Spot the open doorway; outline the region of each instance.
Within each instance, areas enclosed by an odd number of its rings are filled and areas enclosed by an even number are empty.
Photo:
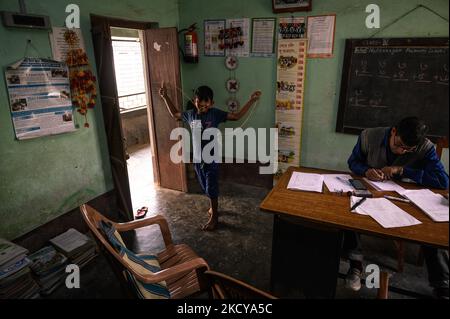
[[[181,79],[177,28],[158,28],[157,23],[140,22],[100,16],[91,14],[91,28],[101,100],[102,110],[118,212],[125,221],[133,220],[137,210],[154,199],[154,183],[160,187],[183,192],[187,192],[186,168],[184,163],[175,163],[170,158],[171,149],[178,141],[170,139],[171,132],[182,125],[171,117],[158,93],[161,83],[165,83],[175,105],[181,105]],[[135,48],[134,63],[130,66],[115,66],[115,60],[122,60],[120,52],[125,56],[130,50],[130,46]],[[116,47],[127,46],[126,50],[116,50],[116,58],[113,47],[113,36]],[[137,83],[129,85],[129,72]],[[129,126],[125,122],[130,119],[136,123]],[[125,75],[118,74],[121,68],[126,70]],[[145,130],[145,122],[149,123]],[[133,204],[131,194],[133,189]],[[149,140],[145,137],[149,134]]]
[[[114,61],[114,67],[120,111],[120,117],[124,147],[126,155],[133,213],[144,207],[149,207],[154,190],[154,177],[152,161],[152,153],[148,112],[150,110],[149,105],[147,87],[145,73],[145,51],[143,43],[143,31],[135,29],[111,27],[111,38]]]

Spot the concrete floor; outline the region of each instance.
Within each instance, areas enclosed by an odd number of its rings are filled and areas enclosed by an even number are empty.
[[[148,218],[159,213],[167,219],[175,243],[185,243],[207,261],[212,269],[235,277],[263,290],[269,291],[273,216],[258,210],[258,206],[269,191],[261,188],[229,183],[221,185],[221,196],[219,201],[220,213],[220,226],[215,232],[204,232],[199,229],[207,220],[208,200],[201,194],[186,194],[174,191],[154,188],[149,180],[147,174],[143,174],[142,165],[152,168],[148,163],[149,150],[139,148],[136,153],[131,154],[129,169],[132,182],[131,187],[134,207],[148,206],[149,210]],[[366,253],[366,263],[374,263],[385,269],[392,270],[391,286],[431,296],[431,290],[428,286],[426,268],[407,263],[402,274],[393,272],[396,264],[394,242],[365,236],[362,238]],[[115,277],[105,259],[101,256],[81,270],[81,288],[72,290],[61,287],[48,298],[123,298]],[[131,244],[133,250],[140,252],[148,251],[157,252],[164,246],[159,234],[159,228],[152,226],[136,232]],[[341,299],[376,298],[376,289],[363,288],[357,293],[349,291],[343,287],[344,282],[340,278],[335,298]],[[414,261],[417,257],[418,247],[414,245],[407,245],[406,262]],[[348,266],[347,261],[341,261],[340,273],[346,273]],[[411,298],[406,296],[390,292],[390,298]],[[294,292],[284,298],[301,298],[302,294]]]
[[[135,212],[143,206],[148,206],[154,201],[155,191],[154,186],[153,169],[150,145],[135,145],[127,149],[130,157],[127,161],[127,165],[130,184],[130,190],[132,199],[133,211]]]

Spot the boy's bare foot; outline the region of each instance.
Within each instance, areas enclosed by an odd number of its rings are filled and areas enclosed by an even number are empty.
[[[213,231],[217,228],[218,222],[218,220],[211,218],[210,219],[207,224],[205,224],[202,228],[203,231]]]

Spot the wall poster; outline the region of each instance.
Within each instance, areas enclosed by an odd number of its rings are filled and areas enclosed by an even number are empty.
[[[289,166],[300,166],[300,160],[301,136],[302,125],[304,85],[306,66],[307,44],[307,39],[280,39],[278,43],[277,78],[276,105],[276,125],[279,134],[278,171],[274,178],[281,176]]]
[[[76,130],[73,118],[73,113],[67,64],[60,62],[46,59],[34,58],[25,58],[6,68],[5,75],[13,123],[17,140],[21,140],[75,131]]]
[[[306,38],[307,36],[306,21],[305,17],[283,17],[279,19],[278,26],[278,39],[287,39]]]
[[[226,55],[231,55],[239,57],[249,57],[250,53],[250,19],[246,18],[239,19],[226,19],[226,31],[224,34],[225,39],[225,43]]]
[[[320,16],[309,16],[307,21],[308,37],[309,42],[308,51],[308,58],[329,58],[333,56],[335,29],[336,15],[322,15]]]
[[[67,34],[68,28],[62,27],[53,27],[52,31],[49,35],[52,49],[53,59],[57,61],[63,62],[67,62],[67,55],[69,51],[75,49],[68,44],[65,38]],[[86,53],[84,41],[81,29],[69,29],[72,31],[76,34],[79,40],[76,46],[77,49],[81,49]]]
[[[225,27],[225,20],[204,20],[204,56],[225,56],[224,40],[221,36]]]

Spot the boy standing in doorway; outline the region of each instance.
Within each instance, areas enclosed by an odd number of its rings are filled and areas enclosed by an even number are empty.
[[[238,121],[245,115],[253,104],[261,97],[261,91],[256,91],[252,94],[250,99],[242,108],[238,113],[229,113],[213,107],[214,103],[214,94],[211,88],[207,86],[202,86],[196,89],[194,93],[193,103],[196,108],[183,112],[176,109],[168,95],[163,83],[159,93],[172,117],[177,120],[181,120],[190,126],[191,129],[201,125],[201,133],[208,128],[216,128],[222,123],[227,121]],[[218,199],[219,195],[218,182],[219,164],[214,162],[210,163],[205,163],[202,158],[201,163],[194,163],[194,167],[201,186],[204,192],[208,197],[210,201],[210,208],[208,212],[209,218],[208,222],[201,228],[206,231],[212,231],[217,227],[219,215],[218,210]],[[201,146],[202,152],[204,146],[210,142],[203,140],[200,142],[193,140],[193,145],[197,142]],[[196,135],[192,134],[194,139]]]

